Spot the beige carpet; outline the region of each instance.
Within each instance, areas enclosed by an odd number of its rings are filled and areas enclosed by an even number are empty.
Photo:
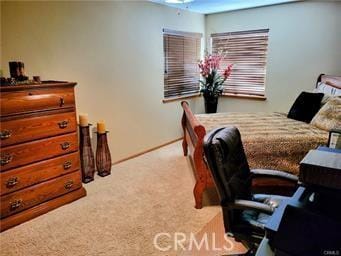
[[[219,208],[215,206],[207,206],[200,210],[195,210],[192,192],[194,181],[194,177],[188,160],[182,156],[181,144],[178,142],[114,166],[111,175],[103,178],[96,176],[95,181],[85,186],[88,193],[86,197],[1,233],[1,255],[9,256],[14,255],[64,255],[111,255],[178,255],[182,253],[173,249],[166,252],[162,252],[153,247],[154,236],[159,232],[169,232],[173,238],[174,232],[196,233],[219,212]],[[172,245],[174,239],[162,237],[160,246]]]

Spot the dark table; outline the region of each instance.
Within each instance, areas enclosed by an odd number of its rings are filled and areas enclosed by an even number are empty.
[[[304,228],[308,229],[314,226],[319,226],[321,231],[319,235],[322,239],[327,232],[330,237],[329,239],[332,243],[335,237],[334,232],[335,227],[341,228],[341,157],[340,150],[333,150],[324,147],[320,147],[316,150],[311,150],[300,163],[299,187],[293,196],[287,200],[282,201],[269,220],[265,227],[267,237],[271,246],[274,247],[274,243],[277,235],[277,243],[282,241],[290,251],[290,246],[296,242],[301,244],[308,240],[313,244],[317,236],[304,230]],[[294,252],[300,246],[296,243],[296,248],[293,248]],[[337,252],[341,254],[341,249]],[[297,221],[299,217],[301,221]]]

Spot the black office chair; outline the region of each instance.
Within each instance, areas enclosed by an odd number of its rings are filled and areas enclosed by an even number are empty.
[[[252,194],[251,187],[252,179],[260,175],[264,178],[267,177],[276,177],[280,179],[289,180],[296,184],[299,179],[295,176],[284,172],[262,169],[250,170],[243,147],[240,134],[237,128],[233,127],[227,127],[225,128],[218,128],[208,133],[204,139],[204,151],[206,160],[213,177],[217,190],[222,208],[225,230],[227,234],[242,242],[250,249],[250,255],[257,247],[264,235],[264,227],[267,221],[277,206],[279,205],[280,201],[287,198],[283,196],[262,194]]]

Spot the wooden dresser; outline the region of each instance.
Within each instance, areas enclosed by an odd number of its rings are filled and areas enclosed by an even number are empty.
[[[1,145],[0,151],[1,171],[1,231],[5,230],[86,195],[86,191],[82,186],[79,156],[74,89],[76,83],[50,81],[39,85],[0,86],[1,114],[1,125],[0,129]]]

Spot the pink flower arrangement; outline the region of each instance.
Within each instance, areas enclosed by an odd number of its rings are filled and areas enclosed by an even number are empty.
[[[217,55],[209,55],[205,56],[204,60],[200,60],[199,64],[198,65],[200,70],[200,74],[204,77],[208,77],[212,70],[216,70],[220,68],[220,66],[221,56]]]
[[[229,64],[225,70],[224,69],[223,76],[225,80],[230,76],[232,72],[232,68],[233,64]]]
[[[220,61],[222,60],[222,56],[218,55],[206,55],[204,60],[200,60],[198,64],[200,71],[201,77],[202,75],[203,80],[200,80],[201,86],[200,90],[204,95],[204,97],[217,97],[222,94],[223,90],[223,84],[226,80],[231,74],[232,70],[232,64],[230,64],[225,68],[221,74],[217,73],[220,68]]]

